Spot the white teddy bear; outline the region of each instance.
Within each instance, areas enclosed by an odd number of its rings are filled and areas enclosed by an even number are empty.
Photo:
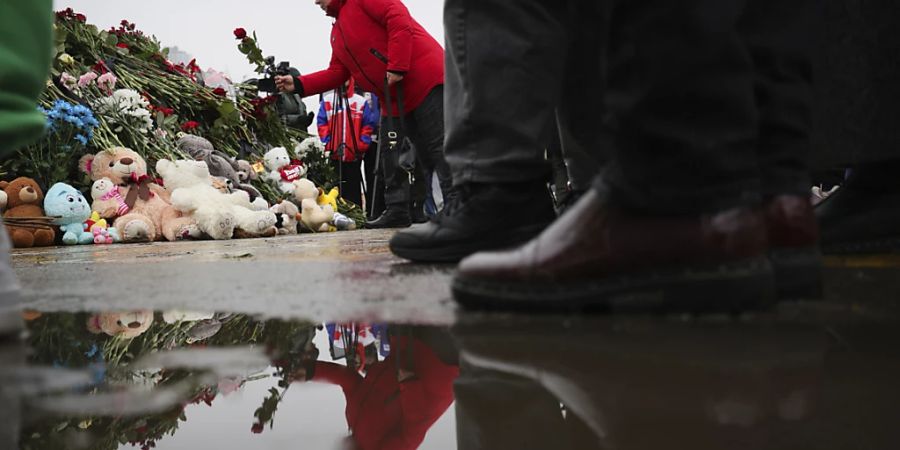
[[[166,188],[170,192],[172,205],[178,210],[193,217],[204,232],[214,239],[231,239],[236,228],[252,234],[263,234],[276,224],[276,216],[270,211],[252,211],[248,194],[244,191],[239,191],[229,194],[224,194],[213,187],[208,168],[205,162],[201,161],[177,160],[179,161],[159,160],[156,166],[157,171],[163,178]]]
[[[291,160],[287,150],[283,147],[275,147],[270,150],[264,155],[264,159],[266,167],[269,172],[266,176],[266,180],[277,185],[282,193],[289,194],[295,192],[295,182],[301,179],[305,176],[307,171],[304,166],[291,164]]]

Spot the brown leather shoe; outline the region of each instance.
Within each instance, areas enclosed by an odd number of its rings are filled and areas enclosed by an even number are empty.
[[[819,249],[819,229],[810,197],[794,195],[780,195],[769,199],[763,206],[769,242],[769,258],[775,274],[777,297],[781,299],[796,299],[813,300],[822,298],[822,255]]]
[[[575,310],[596,309],[611,311],[656,312],[728,312],[765,307],[774,301],[774,277],[766,254],[767,248],[766,229],[762,214],[749,208],[737,208],[710,215],[682,217],[641,216],[624,211],[610,202],[607,194],[592,190],[540,235],[520,248],[505,252],[478,253],[462,261],[453,283],[454,297],[463,307],[479,309]]]

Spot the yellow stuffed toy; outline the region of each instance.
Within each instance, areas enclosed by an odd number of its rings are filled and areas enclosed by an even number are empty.
[[[320,187],[319,190],[320,195],[317,199],[317,204],[320,206],[331,205],[333,213],[338,211],[337,203],[337,199],[339,198],[339,192],[338,188],[332,188],[330,192],[326,195]]]

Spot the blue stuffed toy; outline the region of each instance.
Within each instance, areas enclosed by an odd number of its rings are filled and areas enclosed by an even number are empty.
[[[59,225],[63,234],[62,240],[65,245],[90,244],[94,242],[94,235],[85,229],[85,221],[91,217],[91,206],[80,191],[65,183],[55,183],[45,195],[44,209],[47,216],[54,217],[54,224]]]

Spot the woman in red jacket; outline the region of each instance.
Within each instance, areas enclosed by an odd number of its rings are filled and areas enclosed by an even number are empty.
[[[365,91],[375,93],[381,101],[382,116],[398,114],[396,86],[401,83],[404,96],[404,131],[417,149],[417,160],[424,165],[426,174],[432,169],[437,173],[445,199],[450,195],[452,184],[451,175],[443,154],[444,131],[443,114],[444,52],[436,40],[413,18],[400,0],[314,0],[327,14],[335,19],[331,34],[332,57],[328,69],[298,77],[284,76],[276,77],[276,82],[281,92],[294,92],[304,96],[315,95],[337,88],[352,76]],[[408,176],[399,167],[398,153],[386,150],[382,145],[382,166],[385,182],[385,212],[377,219],[367,224],[370,228],[405,227],[410,225]],[[391,105],[385,105],[384,84],[385,78],[391,86]]]

